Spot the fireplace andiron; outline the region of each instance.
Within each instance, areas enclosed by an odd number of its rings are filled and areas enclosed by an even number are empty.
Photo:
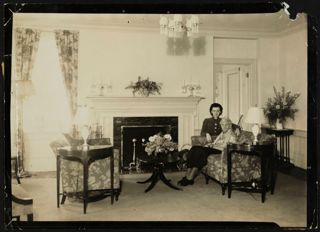
[[[132,162],[129,163],[129,171],[133,171],[134,170],[138,172],[140,171],[140,165],[137,164],[136,153],[136,145],[137,139],[133,138],[132,140],[133,144],[133,158]]]

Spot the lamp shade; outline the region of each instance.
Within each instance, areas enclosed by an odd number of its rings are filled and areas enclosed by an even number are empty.
[[[264,114],[263,109],[259,107],[250,107],[246,116],[245,121],[246,123],[253,124],[262,124],[266,122],[266,120]]]

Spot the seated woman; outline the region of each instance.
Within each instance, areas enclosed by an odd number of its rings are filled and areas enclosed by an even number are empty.
[[[220,122],[221,118],[220,117],[223,111],[223,107],[218,103],[214,103],[212,104],[211,105],[209,111],[212,117],[210,118],[206,118],[203,122],[203,123],[200,135],[202,136],[206,136],[206,139],[208,143],[209,143],[215,140],[216,137],[220,134],[222,130],[221,129]]]
[[[205,146],[193,146],[189,152],[187,158],[187,169],[186,176],[181,179],[177,184],[183,186],[191,185],[194,183],[194,179],[200,170],[206,165],[208,156],[214,154],[221,154],[227,146],[228,143],[236,143],[236,136],[232,129],[232,121],[228,118],[221,118],[220,124],[222,131],[214,141],[213,143],[209,143]]]

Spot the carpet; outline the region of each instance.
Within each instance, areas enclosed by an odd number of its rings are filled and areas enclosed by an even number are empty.
[[[282,173],[278,173],[274,196],[267,192],[265,203],[261,203],[261,195],[257,193],[248,193],[237,191],[233,191],[230,199],[225,195],[221,195],[221,186],[211,180],[207,186],[202,175],[197,177],[194,185],[185,187],[180,191],[172,189],[160,182],[148,193],[143,192],[149,184],[137,184],[136,181],[144,180],[151,174],[129,175],[122,176],[122,191],[118,201],[111,205],[110,198],[88,204],[87,214],[83,214],[83,203],[71,201],[67,199],[64,205],[57,209],[56,202],[56,180],[54,175],[33,175],[32,177],[22,179],[23,187],[33,196],[34,204],[34,221],[237,221],[260,222],[274,222],[283,227],[306,227],[306,207],[307,193],[306,181]],[[165,175],[175,184],[182,177],[183,173],[169,173]]]

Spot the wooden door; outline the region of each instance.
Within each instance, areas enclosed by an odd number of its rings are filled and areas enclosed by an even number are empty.
[[[245,116],[249,108],[250,104],[250,96],[251,92],[250,87],[250,74],[249,69],[247,65],[231,65],[222,65],[216,77],[217,83],[217,101],[223,105],[224,110],[223,115],[229,117],[233,123],[237,124],[242,114]]]

